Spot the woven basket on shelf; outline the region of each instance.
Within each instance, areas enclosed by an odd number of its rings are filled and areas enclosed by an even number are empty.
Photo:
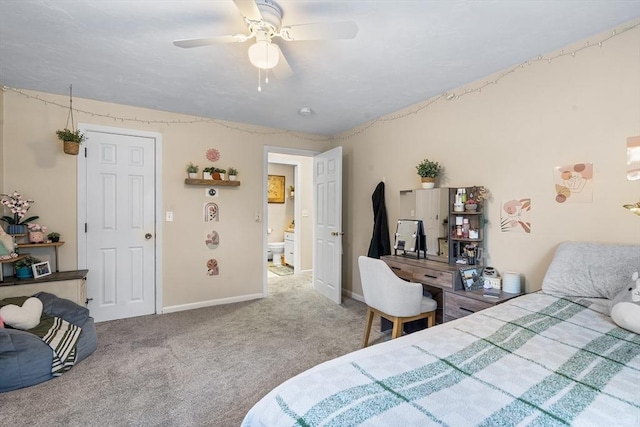
[[[63,147],[64,153],[74,155],[78,155],[79,153],[79,148],[80,144],[78,143],[67,141],[63,141]]]

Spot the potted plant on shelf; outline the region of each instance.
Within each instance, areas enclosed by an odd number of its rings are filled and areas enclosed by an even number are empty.
[[[214,167],[205,167],[203,170],[203,179],[207,180],[211,180],[213,179],[212,175],[215,169]]]
[[[29,243],[43,243],[46,231],[47,231],[47,227],[36,223],[30,223],[27,225],[28,231]]]
[[[465,210],[469,212],[476,212],[480,203],[488,198],[488,192],[484,186],[474,186],[469,189],[468,194],[468,198],[465,204]]]
[[[79,151],[79,147],[82,142],[86,139],[85,135],[78,130],[73,131],[67,128],[63,128],[65,129],[56,131],[58,137],[63,143],[63,149],[66,154],[78,155]]]
[[[199,166],[192,164],[194,163],[189,163],[187,166],[186,170],[188,174],[188,178],[192,179],[196,179],[199,168]]]
[[[226,172],[226,170],[224,169],[217,169],[217,171],[219,175],[219,179],[221,180],[225,180]]]
[[[16,277],[20,279],[33,278],[33,272],[31,266],[38,263],[43,262],[35,257],[28,255],[26,257],[19,260],[14,263]]]
[[[416,166],[418,175],[421,177],[422,185],[423,188],[433,188],[435,185],[435,179],[439,174],[441,170],[441,167],[438,162],[430,161],[429,159],[425,159]]]
[[[238,170],[233,167],[229,167],[228,172],[230,181],[234,181],[237,179],[238,171]]]
[[[60,236],[61,235],[57,232],[52,232],[47,235],[47,239],[54,243],[59,242]]]
[[[21,195],[15,190],[12,195],[0,194],[1,199],[0,203],[12,212],[14,216],[4,216],[0,219],[8,224],[7,231],[8,234],[22,234],[26,233],[26,224],[39,218],[38,216],[34,216],[24,219],[26,213],[34,202],[33,200],[23,199]]]

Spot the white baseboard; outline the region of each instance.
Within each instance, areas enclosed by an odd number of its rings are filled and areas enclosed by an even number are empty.
[[[204,301],[193,303],[164,307],[162,311],[163,314],[189,310],[200,308],[246,301],[257,299],[264,298],[264,294],[253,294],[251,295],[246,295],[235,297],[212,300]]]
[[[344,290],[343,291],[343,295],[344,295],[352,299],[365,303],[364,297],[358,294],[353,293],[352,291]]]

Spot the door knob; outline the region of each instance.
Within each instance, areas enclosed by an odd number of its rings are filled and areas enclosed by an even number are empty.
[[[330,234],[334,236],[344,235],[344,232],[335,232],[335,231]]]
[[[152,238],[153,237],[151,233],[146,233],[145,235],[145,239],[148,240]]]

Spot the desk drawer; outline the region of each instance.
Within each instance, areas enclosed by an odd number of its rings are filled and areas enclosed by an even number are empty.
[[[406,280],[411,281],[413,277],[413,270],[411,266],[401,263],[390,261],[385,261],[389,266],[394,273],[399,277]]]
[[[493,306],[494,304],[481,301],[451,293],[446,293],[445,317],[460,318]]]
[[[448,271],[444,271],[436,270],[425,268],[420,268],[413,272],[413,280],[419,282],[444,288],[448,288],[453,289],[453,273]]]

